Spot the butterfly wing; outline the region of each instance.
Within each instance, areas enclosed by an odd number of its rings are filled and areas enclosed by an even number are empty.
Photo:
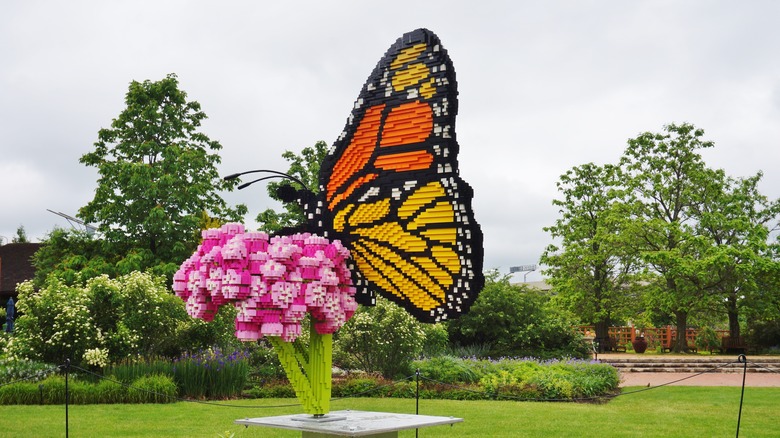
[[[482,234],[471,209],[472,188],[458,176],[457,158],[458,148],[454,128],[457,105],[457,93],[454,70],[450,59],[437,37],[428,30],[420,29],[402,36],[385,54],[369,77],[358,98],[344,130],[323,162],[321,169],[319,203],[308,208],[313,227],[342,240],[351,251],[356,264],[355,281],[361,302],[372,303],[374,289],[399,304],[421,321],[433,322],[456,317],[468,310],[485,282],[482,273]]]

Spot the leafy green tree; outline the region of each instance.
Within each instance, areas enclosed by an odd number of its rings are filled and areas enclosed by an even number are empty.
[[[711,296],[707,294],[716,281],[711,274],[712,259],[706,256],[712,246],[711,240],[696,229],[699,219],[697,207],[718,194],[719,187],[698,151],[714,146],[712,142],[703,140],[704,131],[689,124],[665,126],[662,133],[643,133],[629,141],[620,164],[627,187],[624,216],[632,218],[626,225],[622,234],[624,243],[640,254],[645,265],[661,277],[663,284],[652,284],[652,292],[646,295],[650,304],[674,315],[678,333],[685,333],[689,315],[702,307]],[[678,336],[674,351],[684,351],[687,346],[684,336]]]
[[[780,235],[775,239],[770,241],[770,253],[775,263],[765,264],[757,279],[757,288],[749,297],[743,308],[748,315],[747,320],[748,337],[751,345],[761,348],[777,350],[780,346],[780,263],[776,262],[780,260]],[[772,230],[777,232],[777,226]]]
[[[554,200],[553,204],[559,207],[561,216],[553,226],[544,228],[553,238],[561,240],[560,246],[550,244],[542,255],[541,263],[548,267],[549,282],[556,292],[555,300],[577,315],[582,321],[594,325],[597,339],[601,340],[600,346],[609,338],[608,329],[615,318],[624,319],[636,310],[638,299],[631,286],[636,276],[637,262],[636,254],[627,246],[620,244],[620,235],[624,222],[623,217],[614,207],[620,187],[616,168],[610,165],[600,166],[590,163],[571,169],[561,176],[557,186],[563,198]]]
[[[693,206],[698,219],[697,228],[700,233],[711,240],[712,244],[702,256],[710,260],[712,292],[715,296],[715,302],[721,304],[728,318],[730,336],[737,337],[741,336],[740,317],[743,309],[761,308],[772,305],[761,289],[764,285],[763,279],[767,273],[778,272],[778,260],[773,257],[769,239],[770,227],[775,225],[780,211],[780,201],[771,201],[759,192],[758,185],[762,177],[760,172],[752,177],[735,179],[726,176],[722,170],[711,171],[713,186],[708,190],[702,190],[704,201]]]
[[[230,220],[239,220],[246,212],[245,206],[227,207],[218,191],[233,189],[237,182],[221,180],[216,168],[221,160],[217,152],[222,146],[198,130],[206,117],[197,101],[188,101],[186,93],[178,88],[177,76],[171,74],[159,81],[131,82],[125,101],[127,106],[111,124],[110,128],[100,129],[94,151],[82,155],[80,162],[99,171],[98,185],[93,200],[79,210],[78,216],[86,222],[96,224],[105,241],[104,250],[110,255],[119,254],[124,257],[125,270],[148,269],[170,276],[194,249],[199,241],[192,238],[199,229],[203,212]]]
[[[65,286],[83,285],[88,279],[104,274],[113,277],[117,275],[117,267],[118,255],[108,255],[103,248],[103,242],[87,232],[76,230],[64,230],[56,227],[44,240],[41,248],[36,251],[32,259],[35,270],[33,285],[38,289],[43,288],[49,276],[53,274]]]
[[[20,225],[17,229],[16,232],[16,236],[13,237],[11,241],[13,243],[30,243],[30,242],[25,229],[24,226]]]
[[[270,197],[279,201],[283,201],[284,211],[279,213],[273,209],[268,209],[258,214],[256,219],[260,224],[260,229],[273,234],[285,228],[291,228],[306,222],[302,207],[296,202],[289,202],[289,198],[285,198],[282,194],[284,190],[294,189],[298,190],[305,189],[300,184],[289,179],[284,179],[280,181],[268,182],[267,189]],[[307,186],[310,191],[315,194],[319,192],[319,175],[321,163],[328,151],[328,145],[323,141],[317,141],[314,146],[304,148],[299,155],[289,151],[284,151],[283,158],[291,163],[287,173]]]
[[[464,346],[477,345],[489,345],[489,357],[516,357],[531,356],[539,358],[568,357],[586,357],[589,353],[579,334],[573,328],[575,321],[570,315],[558,311],[555,307],[550,305],[550,296],[540,291],[521,285],[510,285],[508,276],[502,276],[494,271],[486,274],[485,286],[468,313],[455,320],[448,321],[448,330],[451,342]]]

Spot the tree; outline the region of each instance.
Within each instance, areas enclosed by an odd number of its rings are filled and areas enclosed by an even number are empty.
[[[30,242],[27,236],[24,226],[20,225],[17,229],[16,232],[16,236],[12,238],[12,243],[30,243]]]
[[[283,201],[285,211],[280,213],[272,209],[268,209],[258,214],[256,219],[260,224],[260,229],[270,233],[275,233],[285,228],[291,228],[306,222],[302,207],[296,202],[289,202],[290,198],[284,198],[284,190],[298,190],[305,189],[300,184],[289,179],[285,179],[278,182],[271,182],[266,185],[270,197],[279,201]],[[299,155],[289,151],[285,151],[282,157],[291,163],[286,173],[304,183],[310,191],[316,195],[319,191],[319,178],[320,166],[328,151],[328,145],[323,141],[317,141],[314,146],[304,148]]]
[[[762,278],[768,273],[778,271],[778,260],[774,259],[769,241],[770,226],[774,226],[780,211],[780,200],[770,201],[758,191],[758,184],[763,176],[760,172],[751,177],[734,179],[726,176],[722,170],[712,171],[711,180],[716,187],[702,191],[704,201],[693,207],[698,219],[697,228],[702,235],[711,239],[712,245],[705,255],[710,261],[713,289],[716,303],[720,303],[728,318],[730,335],[734,338],[741,336],[740,323],[740,314],[743,307],[753,308],[771,307],[771,300],[767,301],[767,295],[762,292]]]
[[[554,200],[553,204],[559,207],[561,216],[553,226],[544,228],[553,238],[561,240],[560,247],[550,244],[542,255],[541,263],[549,267],[546,272],[550,277],[549,281],[557,293],[555,299],[586,322],[595,325],[596,337],[603,346],[609,337],[608,329],[614,318],[626,318],[639,300],[631,292],[637,266],[636,254],[629,247],[620,243],[620,234],[625,218],[614,209],[620,187],[616,169],[613,165],[600,166],[590,163],[571,169],[561,176],[557,186],[563,198]]]
[[[42,245],[33,255],[32,262],[35,269],[35,274],[33,284],[35,288],[43,288],[50,276],[67,286],[83,285],[88,279],[104,274],[114,277],[118,274],[117,267],[118,255],[108,255],[103,248],[103,242],[91,234],[84,231],[74,230],[65,230],[57,228],[48,234]],[[130,271],[121,273],[126,275]]]
[[[79,210],[78,216],[87,223],[96,223],[105,241],[105,250],[111,254],[121,254],[134,269],[152,269],[156,272],[171,275],[199,242],[194,239],[204,213],[236,222],[247,212],[244,205],[228,208],[218,192],[222,190],[231,190],[238,181],[222,181],[215,167],[222,159],[215,153],[221,149],[219,142],[210,139],[198,129],[206,116],[197,102],[187,100],[186,92],[179,90],[177,76],[170,74],[160,81],[131,82],[125,101],[127,106],[108,128],[99,130],[95,149],[79,158],[81,163],[98,169],[99,179],[93,200]]]
[[[623,178],[627,186],[624,216],[631,218],[622,234],[624,243],[640,254],[647,267],[659,275],[664,284],[654,286],[654,292],[647,295],[650,303],[674,315],[678,334],[686,333],[688,317],[694,310],[701,307],[710,296],[706,292],[712,288],[715,282],[710,269],[712,260],[707,256],[713,242],[697,230],[696,225],[699,220],[697,210],[705,200],[717,196],[719,187],[698,151],[713,146],[712,142],[703,140],[704,131],[689,124],[665,126],[662,133],[646,132],[629,141],[620,163]],[[685,336],[677,336],[675,351],[686,351]]]

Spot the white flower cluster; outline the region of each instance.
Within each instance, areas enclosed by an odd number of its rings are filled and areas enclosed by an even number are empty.
[[[109,354],[108,349],[95,348],[86,350],[84,354],[84,359],[89,365],[96,366],[102,368],[109,364]]]

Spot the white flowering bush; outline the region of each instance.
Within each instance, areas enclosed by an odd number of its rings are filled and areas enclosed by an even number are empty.
[[[21,284],[17,287],[18,297],[17,308],[21,316],[16,321],[14,336],[6,347],[6,353],[15,358],[35,360],[51,363],[60,363],[67,358],[81,358],[91,339],[95,337],[95,326],[87,305],[89,300],[83,289],[64,285],[58,280],[53,278],[42,290],[35,290],[29,281]]]
[[[134,272],[120,278],[122,303],[121,310],[121,323],[122,338],[129,341],[128,349],[122,352],[122,356],[129,354],[141,354],[146,356],[161,353],[169,349],[170,345],[176,339],[176,330],[179,321],[188,321],[189,317],[186,313],[178,298],[173,295],[164,283],[165,279],[161,276],[154,276],[138,272]]]
[[[54,276],[50,276],[45,286],[39,290],[35,290],[31,282],[22,283],[17,289],[19,296],[17,307],[21,315],[16,321],[15,334],[5,348],[5,353],[15,358],[35,360],[58,364],[69,358],[75,363],[83,363],[95,366],[101,366],[132,355],[151,355],[160,354],[173,348],[172,343],[178,342],[177,331],[182,330],[190,319],[179,299],[170,293],[164,282],[164,278],[138,272],[134,272],[112,280],[105,275],[91,279],[84,287],[65,285]]]

